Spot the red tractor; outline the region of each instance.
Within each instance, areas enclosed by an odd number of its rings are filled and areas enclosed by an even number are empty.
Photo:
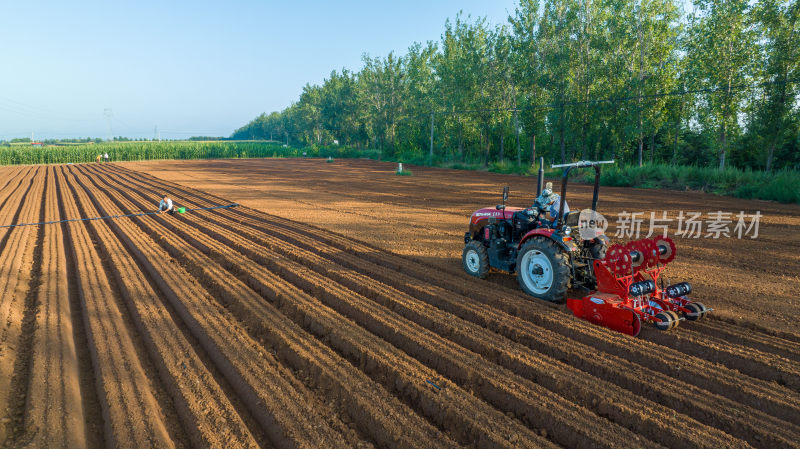
[[[485,278],[491,269],[517,274],[518,283],[526,293],[543,300],[562,303],[566,301],[575,316],[635,336],[640,332],[642,321],[651,323],[661,330],[673,329],[681,320],[697,320],[712,310],[699,303],[691,301],[686,295],[692,291],[690,285],[684,282],[665,287],[661,276],[666,264],[675,258],[675,244],[669,237],[646,239],[609,247],[609,242],[597,220],[603,220],[596,212],[599,192],[600,166],[614,161],[582,161],[575,163],[552,166],[564,168],[558,211],[556,219],[548,220],[546,208],[538,202],[529,208],[507,207],[508,187],[503,189],[503,204],[478,210],[472,214],[462,256],[463,269],[472,276]],[[564,212],[569,173],[574,168],[595,168],[595,178],[591,210]],[[542,192],[543,170],[540,165],[537,196]],[[576,297],[568,293],[568,289],[584,291]]]

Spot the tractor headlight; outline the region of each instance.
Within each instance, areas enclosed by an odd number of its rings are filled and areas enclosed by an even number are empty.
[[[562,229],[564,235],[568,236],[571,234],[572,230],[569,226],[564,226]]]

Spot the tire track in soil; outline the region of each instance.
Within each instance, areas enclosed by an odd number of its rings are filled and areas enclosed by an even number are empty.
[[[693,386],[672,380],[662,380],[657,373],[640,373],[636,376],[628,376],[627,382],[619,382],[623,388],[626,383],[635,382],[635,393],[652,396],[655,402],[662,403],[667,395],[670,405],[683,413],[689,413],[704,423],[710,420],[723,430],[748,440],[756,446],[767,447],[781,447],[791,445],[791,441],[799,437],[797,432],[786,432],[787,423],[773,419],[754,408],[745,412],[759,417],[754,424],[750,422],[743,424],[736,421],[741,421],[741,405],[720,397],[713,399],[729,406],[719,410],[715,409],[716,404],[686,398],[685,392],[691,392],[697,399],[709,396],[708,392],[700,390]],[[261,226],[269,229],[269,235],[265,234],[258,235],[240,226],[226,228],[250,242],[265,245],[264,238],[277,238],[277,243],[270,245],[273,249],[285,241],[294,245],[303,246],[316,252],[325,253],[327,257],[334,258],[331,254],[336,254],[337,262],[352,269],[357,270],[388,284],[393,284],[400,288],[410,285],[417,297],[427,297],[427,301],[434,303],[440,298],[446,297],[448,292],[444,292],[434,286],[422,284],[415,279],[404,279],[404,274],[386,270],[381,277],[371,266],[352,262],[361,260],[352,256],[350,265],[339,260],[345,253],[327,250],[318,244],[302,244],[302,237],[286,235],[289,231],[282,233],[262,221]],[[590,349],[585,352],[584,359],[592,369],[587,371],[605,372],[607,379],[616,380],[629,372],[643,371],[635,365],[617,362],[615,367],[606,367],[602,364],[591,363],[596,356],[596,352]],[[503,316],[496,318],[482,317],[476,321],[484,325],[489,320],[495,321],[494,330],[506,328],[505,335],[518,334],[516,339],[530,340],[532,335],[527,335],[519,328],[531,325],[509,316]],[[544,342],[540,339],[535,342],[528,342],[528,346],[535,350],[541,346],[557,348],[560,343],[557,337]],[[469,298],[461,297],[456,299],[445,309],[458,315],[457,309],[465,302],[470,302]],[[295,260],[308,263],[314,259],[314,254],[295,255]],[[351,282],[350,286],[354,289],[359,285],[368,285],[371,278],[363,277],[355,282]],[[219,224],[225,217],[219,215],[203,216],[205,220]],[[554,357],[562,359],[571,355],[560,351],[550,351]],[[430,319],[429,322],[439,325],[450,320],[443,316],[438,319]],[[335,267],[327,272],[341,282]],[[290,245],[283,245],[289,247],[281,253],[290,256],[293,250]],[[479,307],[477,312],[473,310],[466,313],[471,316],[480,316]],[[736,413],[720,413],[731,406]],[[214,231],[202,228],[201,232],[214,235]],[[226,238],[224,242],[232,247],[237,245]],[[391,298],[397,296],[393,291],[385,297]],[[708,444],[709,439],[697,438],[697,441],[704,441]],[[566,390],[575,389],[575,387],[562,386]],[[653,389],[652,382],[662,387]],[[680,430],[686,426],[677,425]],[[443,332],[450,332],[449,328]],[[560,376],[569,379],[569,376]],[[514,331],[509,331],[509,327]]]
[[[0,405],[2,412],[0,420],[0,443],[10,443],[22,434],[22,419],[20,401],[24,404],[26,385],[24,377],[30,358],[30,339],[23,334],[23,330],[30,331],[31,321],[35,316],[35,292],[31,295],[31,287],[36,288],[38,282],[37,261],[34,260],[37,250],[36,244],[39,238],[39,229],[30,227],[4,228],[0,240],[0,258],[5,261],[0,268]],[[27,188],[23,188],[24,182],[6,199],[13,204],[18,204],[13,214],[6,213],[0,220],[3,225],[18,223],[20,221],[36,220],[41,217],[45,175],[44,170],[40,167],[30,176]]]
[[[375,385],[356,369],[340,363],[335,353],[297,328],[287,324],[293,322],[275,317],[281,315],[256,293],[241,282],[237,284],[228,279],[226,286],[219,285],[226,280],[223,274],[222,279],[208,288],[216,290],[229,301],[242,303],[239,316],[266,333],[274,333],[274,329],[288,328],[291,333],[305,334],[315,352],[322,352],[331,360],[320,366],[319,362],[305,362],[306,366],[312,363],[317,365],[313,370],[322,380],[315,381],[329,388],[331,383],[340,383],[340,390],[334,390],[330,400],[345,401],[348,407],[355,405],[365,410],[358,415],[372,417],[366,419],[351,415],[351,411],[342,411],[359,421],[362,431],[366,430],[381,445],[391,447],[446,446],[455,445],[422,421],[419,421],[411,411],[402,407],[389,397],[377,398],[371,390],[383,391],[380,385]],[[216,273],[207,267],[214,264],[184,250],[185,244],[176,243],[174,238],[163,237],[161,244],[174,255],[193,265],[197,270],[196,277],[202,282],[214,278]],[[218,243],[200,234],[189,236],[183,235],[197,246],[210,253],[209,247],[224,250]],[[292,361],[306,356],[302,348],[286,356],[287,361],[307,372],[307,367]],[[156,229],[141,222],[144,230],[154,236],[169,235],[160,226]],[[159,223],[174,231],[180,223],[174,220],[156,218]],[[297,346],[290,337],[279,337],[278,347]],[[387,416],[389,422],[380,422],[380,415],[388,413],[393,407],[397,410],[393,417]],[[122,209],[130,211],[144,207],[143,203],[139,202]],[[128,192],[120,192],[126,199],[135,201]],[[375,410],[375,403],[381,403],[381,409]],[[353,389],[360,383],[365,384],[360,389]],[[258,323],[263,320],[269,321],[268,325]],[[127,203],[118,198],[117,202]],[[140,201],[147,201],[140,196]],[[228,295],[222,290],[229,290]]]
[[[167,431],[163,416],[150,382],[138,358],[134,343],[126,328],[122,314],[114,300],[108,301],[109,295],[113,291],[105,272],[101,259],[88,232],[85,222],[72,222],[67,227],[70,244],[74,250],[74,265],[78,273],[78,288],[81,301],[83,321],[86,325],[88,346],[97,382],[98,397],[103,413],[105,445],[111,447],[141,447],[146,446],[175,447],[174,442]],[[75,217],[83,216],[79,209],[74,190],[67,184],[60,172],[59,177],[60,185],[68,187],[72,194],[62,196],[65,215]]]
[[[31,345],[32,360],[24,375],[28,400],[25,412],[25,442],[16,444],[34,447],[47,447],[77,448],[87,447],[88,440],[86,433],[77,354],[72,331],[73,327],[69,301],[69,292],[65,245],[62,226],[40,226],[41,239],[37,244],[39,268],[42,277],[37,296],[38,312],[31,321],[32,325],[25,331],[32,340]],[[46,192],[44,196],[42,221],[53,221],[61,219],[58,204],[58,186],[55,179],[55,167],[48,167]]]
[[[610,352],[621,358],[644,366],[672,377],[679,378],[720,395],[729,397],[757,409],[764,408],[768,413],[797,424],[797,403],[790,392],[788,402],[783,394],[775,394],[775,384],[763,383],[754,379],[742,388],[741,376],[730,370],[699,360],[683,363],[680,352],[673,352],[668,363],[653,355],[662,351],[658,346],[654,348],[646,342],[623,340],[619,336],[603,335],[601,330],[570,320],[565,320],[545,315],[534,309],[542,307],[531,302],[514,301],[510,304],[485,294],[480,299],[485,304],[491,304],[513,315],[520,315],[559,333],[580,341],[604,352]],[[412,274],[418,279],[430,279],[429,272],[425,268],[396,255],[388,256],[381,250],[337,236],[333,233],[307,226],[314,231],[305,233],[305,238],[334,244],[337,248],[405,273]],[[173,189],[178,189],[188,195],[206,201],[214,196],[196,194],[182,186],[166,185],[161,180],[125,170],[119,170],[146,184]],[[468,296],[474,296],[479,289],[444,281],[444,287]],[[258,223],[268,220],[277,221],[281,219],[265,214],[248,215],[243,209],[234,213],[252,218]],[[283,220],[286,228],[301,229],[305,226],[289,220]],[[652,348],[639,348],[631,354],[629,349],[643,344]]]
[[[545,415],[550,423],[546,426],[562,439],[562,444],[581,445],[580,441],[588,442],[593,437],[593,444],[603,444],[614,445],[612,437],[605,442],[590,430],[592,425],[601,426],[598,422],[599,417],[520,377],[509,373],[504,368],[482,369],[477,367],[486,362],[467,351],[458,353],[456,349],[449,350],[444,348],[453,345],[414,323],[409,323],[368,300],[339,286],[318,284],[309,286],[303,284],[314,275],[303,276],[304,268],[282,261],[270,268],[282,273],[283,277],[310,294],[320,297],[330,306],[354,320],[361,326],[386,339],[421,361],[437,369],[439,373],[461,383],[467,388],[482,392],[486,400],[500,408],[525,417],[528,421],[533,420],[543,428],[541,415]],[[604,423],[614,429],[612,434],[626,441],[637,439],[642,444],[647,444],[634,434],[626,434],[625,428],[615,428],[611,423]],[[537,397],[540,402],[549,405],[543,406],[534,413],[521,397]],[[277,256],[271,260],[280,259],[278,255],[271,254],[257,261],[265,265],[270,263],[271,256]],[[386,323],[374,324],[381,315],[386,315]],[[504,383],[515,387],[506,389]],[[558,412],[551,411],[548,407],[556,408]],[[477,377],[479,381],[473,381],[470,377]],[[386,332],[389,328],[395,333]]]
[[[197,339],[225,376],[276,447],[284,448],[347,447],[341,435],[333,430],[311,407],[310,393],[298,382],[271,355],[259,350],[259,345],[221,308],[215,305],[215,301],[206,291],[198,287],[189,274],[175,264],[164,251],[154,247],[146,235],[132,228],[135,219],[119,221],[120,227],[125,230],[123,241],[129,241],[142,257],[139,261],[147,270],[147,274],[154,280]],[[93,191],[87,187],[90,181],[82,175],[76,174],[76,181],[100,212],[105,214],[110,206],[106,200],[102,206]],[[268,383],[263,382],[264,378],[273,380]],[[181,292],[180,299],[175,292]]]
[[[134,259],[122,245],[115,234],[111,230],[117,223],[94,221],[89,224],[93,238],[100,243],[98,248],[103,258],[108,261],[109,268],[119,287],[129,313],[148,350],[148,355],[157,369],[159,376],[169,393],[192,447],[258,447],[257,443],[216,381],[192,346],[146,278]],[[79,192],[81,206],[86,216],[97,216],[101,215],[89,201],[87,197]],[[73,177],[67,182],[75,182]]]

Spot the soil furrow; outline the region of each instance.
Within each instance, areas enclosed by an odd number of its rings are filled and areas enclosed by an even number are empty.
[[[88,440],[84,423],[84,411],[81,397],[78,358],[73,337],[73,327],[69,301],[69,291],[64,238],[61,226],[42,226],[41,253],[45,255],[41,260],[42,283],[37,298],[39,309],[35,324],[36,332],[33,336],[32,365],[29,371],[28,406],[25,418],[25,428],[27,444],[33,447],[46,447],[78,448],[86,447]],[[45,196],[43,221],[60,220],[55,167],[48,167],[48,183]]]
[[[276,248],[281,242],[267,242],[267,247],[310,268],[316,273],[364,296],[451,341],[481,355],[485,358],[541,385],[573,402],[577,403],[642,435],[668,445],[687,447],[706,444],[731,446],[736,444],[727,436],[683,415],[679,416],[665,408],[631,393],[587,375],[561,362],[540,354],[533,357],[528,348],[514,343],[484,328],[423,303],[418,299],[361,274],[355,270],[369,269],[363,265],[350,269],[325,261],[311,253],[289,248]],[[261,251],[249,249],[247,242],[239,238],[235,243],[232,236],[224,242],[244,253],[257,254]],[[215,231],[204,230],[210,234]]]
[[[386,306],[398,311],[395,300],[402,297],[405,292],[445,311],[438,314],[432,311],[415,311],[413,303],[405,310],[416,316],[415,320],[450,338],[457,333],[474,350],[492,339],[491,335],[482,337],[480,329],[469,329],[468,325],[453,323],[451,313],[490,329],[515,341],[525,343],[529,348],[555,358],[549,362],[555,365],[557,360],[568,360],[568,363],[635,392],[627,401],[631,409],[640,409],[635,404],[647,405],[640,395],[651,398],[654,402],[667,405],[698,420],[750,441],[754,446],[771,447],[785,446],[800,436],[800,432],[790,424],[776,420],[755,409],[749,409],[751,421],[743,425],[735,422],[741,418],[741,409],[746,407],[673,379],[663,379],[660,374],[608,355],[602,363],[596,362],[597,352],[583,345],[575,343],[569,352],[562,350],[563,339],[517,318],[498,312],[490,313],[466,297],[454,295],[430,284],[425,284],[398,273],[368,264],[358,263],[359,259],[352,257],[348,261],[345,253],[318,245],[309,245],[304,253],[292,246],[302,244],[274,228],[270,228],[270,235],[257,235],[239,227],[236,234],[246,239],[230,245],[254,244],[266,245],[332,279],[364,294],[380,297]],[[602,389],[572,372],[566,372],[564,367],[550,366],[540,368],[553,375],[562,371],[555,379],[542,372],[534,377],[557,391],[568,391],[577,400],[602,414],[610,415],[608,402],[595,394],[601,391],[607,396],[615,389],[606,387]],[[629,425],[640,426],[647,425],[648,416],[662,416],[658,422],[670,423],[678,429],[684,429],[685,416],[663,417],[666,408],[659,413],[645,414],[645,419],[638,417]],[[342,265],[318,269],[312,249]],[[517,364],[525,364],[523,356],[502,356],[496,361],[511,369]],[[659,429],[657,424],[651,431],[662,439],[669,436],[670,431]],[[537,357],[534,367],[519,368],[521,374],[539,369],[542,359]],[[489,358],[494,357],[494,349],[484,347],[482,354]],[[400,289],[395,291],[376,284],[375,279]],[[708,443],[714,439],[698,435],[694,440]],[[618,407],[626,400],[616,397],[611,408]],[[591,388],[581,398],[578,393],[585,384]],[[691,438],[691,432],[681,431],[679,438]],[[673,445],[688,446],[674,441]],[[721,403],[729,406],[720,409]],[[543,339],[539,334],[549,334]],[[345,267],[350,271],[344,276]],[[696,422],[695,427],[704,427]]]
[[[34,271],[41,268],[38,261],[34,260],[37,253],[37,242],[39,238],[39,229],[31,227],[3,228],[4,234],[0,243],[0,258],[4,262],[0,268],[0,442],[17,439],[22,433],[24,406],[27,383],[24,377],[30,360],[30,337],[23,334],[23,330],[32,331],[32,321],[35,317],[35,293],[31,294],[31,287],[37,287],[39,273]],[[41,216],[42,196],[44,191],[45,173],[40,167],[31,177],[27,188],[20,187],[8,198],[12,204],[18,204],[13,215],[9,214],[0,218],[0,224],[12,224],[21,221],[35,221]]]
[[[550,305],[529,300],[517,292],[500,290],[494,286],[489,288],[471,279],[456,280],[443,276],[437,276],[435,283],[445,289],[473,299],[556,332],[562,335],[589,345],[602,352],[607,352],[661,373],[684,381],[758,409],[763,410],[781,419],[800,424],[800,400],[795,392],[784,389],[781,394],[774,394],[778,384],[753,378],[744,378],[737,371],[697,358],[687,358],[682,352],[657,346],[644,339],[633,340],[578,320]],[[319,241],[394,271],[406,274],[421,282],[431,279],[431,270],[400,257],[318,229],[306,230],[299,224],[269,215],[270,224],[301,233],[307,241]],[[235,214],[247,217],[241,221],[255,230],[267,220],[236,209]],[[656,333],[646,329],[648,335]]]
[[[161,226],[144,222],[139,223],[143,230],[154,236],[165,236],[157,240],[174,256],[190,269],[196,277],[241,319],[247,324],[248,330],[258,338],[268,340],[271,350],[281,353],[281,358],[294,369],[315,376],[314,387],[328,391],[326,401],[338,403],[338,411],[354,422],[361,432],[382,447],[450,446],[455,445],[386,392],[381,385],[375,383],[351,365],[345,363],[330,349],[289,321],[282,318],[279,312],[246,285],[223,270],[218,269],[204,256],[185,251],[183,245],[163,230],[182,225],[180,220],[159,217],[155,219]],[[127,212],[146,206],[145,199],[139,196],[138,200],[126,191],[120,193],[125,199],[105,190],[116,198],[115,202]],[[109,184],[120,186],[103,177],[97,177]]]
[[[6,178],[6,182],[0,191],[0,217],[2,217],[9,199],[14,192],[29,179],[31,172],[35,171],[35,167],[27,167],[24,169],[21,168],[11,174]]]
[[[495,204],[501,185],[510,185],[513,193],[512,206],[522,206],[535,187],[535,178],[476,172],[424,169],[413,177],[392,176],[393,164],[368,161],[339,161],[335,164],[298,160],[207,161],[160,163],[156,165],[144,163],[125,164],[206,191],[218,192],[222,196],[273,214],[336,230],[346,235],[413,258],[454,274],[460,274],[460,236],[469,214],[477,208]],[[798,280],[789,273],[796,273],[799,261],[788,249],[800,244],[790,230],[798,225],[799,209],[795,206],[759,201],[748,201],[689,192],[671,192],[666,196],[650,190],[603,187],[601,194],[601,212],[611,219],[617,213],[634,208],[647,212],[656,207],[668,211],[672,217],[681,210],[726,210],[736,213],[742,209],[761,211],[763,215],[758,239],[678,239],[679,258],[668,271],[684,280],[695,281],[697,298],[716,308],[709,321],[722,321],[766,335],[775,335],[789,341],[798,341],[800,334],[795,332],[796,310],[787,286]],[[570,184],[570,206],[588,205],[591,195],[591,185]],[[488,281],[498,285],[516,287],[512,276],[494,275]],[[340,210],[369,212],[379,210],[378,216],[358,218],[341,215]],[[736,282],[724,285],[713,276],[720,269],[746,288],[737,288]],[[339,210],[317,211],[315,207],[295,207],[296,198]],[[385,202],[395,197],[412,199],[407,206],[386,207]],[[763,254],[768,253],[787,264],[762,263]],[[357,192],[359,197],[339,197],[339,193]],[[462,218],[441,212],[459,211]],[[419,224],[438,228],[432,232]],[[246,184],[249,189],[236,189]],[[387,223],[389,216],[394,226]]]
[[[597,426],[598,417],[564,400],[551,392],[508,372],[501,368],[483,369],[475,367],[487,362],[458,347],[446,348],[454,345],[420,326],[402,319],[349,290],[330,283],[307,283],[309,279],[320,277],[290,262],[274,262],[271,268],[279,270],[283,275],[308,293],[313,294],[360,324],[405,350],[407,352],[468,388],[483,389],[484,398],[495,405],[528,417],[536,415],[535,425],[542,427],[542,419],[550,420],[548,428],[558,437],[562,438],[562,444],[579,441],[581,429],[590,427],[593,423]],[[521,397],[534,395],[546,406],[534,413]],[[281,258],[275,253],[250,255],[263,265]],[[379,317],[386,322],[378,324]],[[614,432],[624,434],[621,428]],[[362,319],[368,315],[372,319]],[[513,389],[507,385],[514,385]]]
[[[702,334],[693,329],[688,332],[672,333],[654,333],[649,340],[661,345],[669,347],[701,359],[714,363],[719,363],[752,377],[774,382],[800,392],[800,363],[790,360],[778,355],[764,352],[750,345],[744,346],[712,335]]]
[[[162,414],[149,380],[136,355],[137,351],[123,321],[123,316],[114,300],[109,301],[109,295],[112,291],[100,257],[95,248],[84,222],[74,222],[67,226],[70,243],[74,247],[75,266],[81,274],[78,287],[81,300],[83,318],[87,325],[87,340],[97,380],[98,395],[103,409],[106,445],[120,447],[136,447],[149,446],[174,447],[174,443],[169,436]],[[78,217],[82,215],[79,209],[75,191],[71,188],[71,195],[64,195],[64,210],[68,216]],[[63,174],[59,174],[62,185],[66,185]]]
[[[17,284],[17,290],[10,294],[20,297],[9,320],[9,324],[13,321],[10,328],[10,337],[6,339],[7,335],[3,335],[4,343],[10,347],[16,346],[13,350],[14,355],[13,372],[10,382],[10,391],[7,410],[11,421],[8,425],[8,443],[17,444],[24,434],[25,403],[28,397],[33,341],[36,325],[39,289],[42,275],[42,253],[44,230],[40,227],[27,230],[27,239],[22,243],[13,243],[27,248],[33,254],[24,256],[22,269],[29,269],[27,286]],[[42,184],[38,184],[31,193],[32,209],[38,208],[35,215],[29,216],[38,222],[44,218],[45,198],[48,181],[47,174],[45,170],[42,174]]]
[[[473,350],[480,350],[484,356],[512,370],[517,369],[518,373],[553,387],[560,383],[566,382],[570,385],[560,385],[565,391],[576,390],[572,395],[572,399],[580,399],[584,405],[599,405],[597,411],[605,415],[618,415],[623,421],[650,432],[647,436],[654,437],[659,436],[666,442],[671,431],[668,422],[672,419],[687,419],[675,417],[664,418],[666,409],[661,410],[657,413],[640,413],[638,405],[642,399],[634,396],[621,399],[623,403],[627,398],[627,405],[611,404],[585,387],[586,379],[573,379],[575,372],[564,373],[564,367],[555,367],[553,361],[543,366],[537,366],[526,360],[528,356],[518,349],[511,354],[502,342],[488,348],[481,340],[492,340],[495,336],[482,333],[482,328],[469,329],[469,325],[465,323],[443,324],[453,321],[451,316],[437,316],[431,309],[412,314],[409,318],[418,323],[422,323],[435,331],[435,326],[445,326],[444,332],[452,341],[455,334],[459,334],[457,344],[465,344]],[[395,299],[404,295],[398,291],[389,291],[368,278],[352,271],[346,273],[339,266],[319,267],[320,262],[315,255],[307,252],[298,255],[289,250],[281,253],[285,256],[289,256],[311,268],[320,274],[361,293],[368,289],[377,294],[383,299],[382,305],[395,311],[406,306],[406,312],[416,308],[415,299],[407,298],[409,306],[399,304]],[[247,240],[239,239],[232,231],[227,238],[220,235],[221,230],[212,225],[208,227],[194,224],[204,233],[214,236],[227,245],[246,253],[253,242],[274,249],[281,242],[269,243],[260,241],[246,231]],[[708,435],[692,435],[681,430],[682,435],[672,435],[671,444],[687,446],[690,440],[711,442],[715,438]],[[632,411],[637,409],[637,419],[629,420]],[[703,427],[700,423],[695,422],[692,427]],[[662,427],[658,424],[663,420],[668,424]],[[537,360],[537,365],[541,365],[545,361]],[[645,420],[641,423],[641,415],[645,415]],[[364,266],[356,269],[370,269]],[[599,390],[597,385],[590,388]],[[653,416],[652,420],[648,422],[649,416]],[[204,213],[199,216],[206,218]]]
[[[87,448],[97,449],[105,447],[106,438],[104,434],[106,429],[104,416],[106,409],[101,399],[99,387],[100,382],[94,369],[92,353],[93,349],[89,343],[89,334],[88,325],[85,321],[79,288],[79,280],[80,274],[75,263],[77,259],[74,247],[71,243],[67,222],[59,225],[66,257],[65,262],[68,279],[69,310],[72,327],[72,339],[75,343],[81,398],[83,409],[83,426],[85,430]],[[55,182],[58,187],[57,193],[59,215],[64,218],[66,199],[69,194],[69,190],[65,184],[60,168],[56,168],[54,174]]]
[[[147,280],[134,259],[124,248],[108,226],[115,226],[114,222],[107,223],[95,221],[89,224],[92,233],[100,243],[100,252],[110,265],[110,271],[117,281],[129,312],[148,349],[148,354],[158,370],[161,380],[167,387],[193,447],[257,447],[258,445],[214,378],[177,325]],[[85,196],[79,194],[84,212],[93,217],[99,214]]]
[[[145,268],[197,339],[208,353],[256,418],[275,446],[283,448],[342,447],[346,446],[341,436],[324,423],[308,405],[309,393],[286,372],[275,359],[259,350],[257,343],[248,337],[245,332],[224,310],[220,308],[206,291],[198,288],[190,275],[175,264],[165,252],[153,246],[152,241],[139,230],[131,228],[132,220],[119,220],[119,226],[126,233],[117,235]],[[102,214],[118,213],[107,201],[99,202],[94,192],[88,188],[88,181],[81,175],[76,175],[78,182]],[[263,382],[264,377],[272,380],[267,383]]]
[[[341,200],[334,193],[343,187],[339,181],[327,184],[330,188],[316,197],[315,192],[284,178],[286,173],[268,172],[279,179],[276,190],[265,195],[278,200],[275,206],[266,205],[268,211],[286,210],[286,214],[310,225],[242,208],[223,213],[192,213],[191,229],[172,230],[186,239],[197,239],[198,249],[209,250],[208,238],[235,245],[242,254],[260,253],[260,246],[312,269],[304,276],[330,280],[446,338],[481,354],[485,358],[530,379],[540,374],[527,368],[525,359],[502,351],[505,340],[491,339],[494,333],[535,352],[527,354],[551,371],[568,373],[575,367],[577,379],[598,378],[643,397],[645,409],[651,401],[760,447],[792,447],[798,439],[800,400],[796,386],[797,335],[760,327],[723,309],[734,302],[714,301],[715,283],[699,284],[697,295],[722,311],[709,320],[684,326],[664,335],[646,328],[641,339],[631,339],[575,319],[560,309],[532,301],[517,290],[512,276],[492,275],[489,283],[466,278],[455,258],[438,249],[430,257],[400,249],[401,256],[382,250],[399,238],[375,239],[371,234],[381,235],[388,226],[380,224],[377,202],[386,207],[388,201],[402,210],[391,215],[399,218],[399,235],[409,235],[402,227],[420,229],[419,240],[407,240],[412,247],[438,242],[434,228],[418,228],[437,216],[432,210],[414,215],[420,204],[393,201],[384,193],[397,187],[395,182],[380,178],[381,186],[373,184],[368,173],[356,177],[376,189],[363,192],[365,200],[353,195]],[[177,204],[206,206],[230,201],[114,166],[109,170],[126,178],[125,191],[131,185],[163,193],[168,191]],[[705,263],[726,250],[714,241],[704,246],[690,240],[680,244],[686,253],[675,265],[676,276],[698,283],[691,273],[686,277],[686,265]],[[544,377],[547,388],[597,412],[590,397]],[[742,241],[743,249],[776,242],[775,229],[770,228],[762,242]],[[262,287],[249,273],[225,266],[256,290]],[[220,265],[230,264],[229,248],[210,253]],[[436,203],[448,207],[435,192],[424,194],[427,208]],[[340,230],[327,216],[342,217],[341,234],[327,231],[319,226]],[[455,206],[450,212],[468,214],[473,206]],[[331,210],[322,215],[313,209],[320,201]],[[304,198],[308,206],[291,209],[295,198]],[[361,214],[361,218],[340,216],[343,209]],[[623,195],[614,195],[610,204],[625,204]],[[327,180],[309,179],[315,190]],[[744,304],[740,313],[755,313],[753,308]],[[255,175],[252,183],[273,182]],[[417,190],[413,183],[405,183],[400,189]],[[291,310],[275,301],[289,318]],[[772,277],[784,271],[768,270],[765,274]],[[362,228],[367,244],[357,240]],[[436,309],[427,309],[417,304],[422,301]],[[724,290],[721,294],[734,296],[738,293]],[[298,321],[306,329],[318,333],[307,324]],[[226,179],[218,185],[235,186]],[[774,216],[781,211],[772,207],[769,212]],[[776,226],[771,220],[762,225]],[[304,190],[312,195],[297,195]],[[420,200],[412,195],[402,198]],[[306,292],[318,293],[306,286]],[[746,257],[745,264],[756,258]],[[448,241],[445,247],[457,246]]]
[[[502,300],[496,287],[489,287],[473,280],[453,282],[450,278],[440,277],[436,283],[447,289],[479,300],[514,315],[522,315],[564,335],[578,335],[586,344],[592,344],[601,351],[606,350],[622,357],[668,375],[674,374],[702,388],[731,398],[755,408],[764,410],[780,418],[799,424],[796,394],[785,391],[786,394],[773,395],[775,384],[754,379],[748,381],[733,371],[697,358],[686,364],[684,353],[659,347],[647,349],[640,346],[653,346],[648,342],[624,340],[619,336],[585,323],[573,320],[564,314],[555,313],[549,305],[532,302],[516,291],[505,291]],[[395,255],[390,255],[377,248],[341,237],[333,233],[312,227],[310,231],[302,231],[307,238],[328,244],[396,271],[402,271],[421,280],[430,279],[430,269],[420,264]],[[267,217],[273,223],[279,223],[287,229],[304,229],[302,224],[240,208],[233,213],[248,218],[242,222],[257,228]],[[204,204],[209,204],[214,198],[205,197],[181,186],[170,187],[155,178],[142,180],[146,176],[133,173],[132,178],[163,190],[180,191]],[[659,359],[660,353],[672,356],[671,364]],[[617,340],[617,344],[610,346],[608,340]],[[543,314],[535,309],[543,309],[549,313]],[[630,347],[637,348],[636,352],[630,352]]]
[[[310,242],[301,234],[275,226],[265,222],[259,223],[265,232],[251,231],[222,216],[203,216],[206,220],[220,225],[247,239],[252,244],[267,245],[298,261],[308,260],[314,257],[308,255],[296,256],[296,247],[319,253],[343,266],[369,276],[351,285],[354,290],[357,285],[366,285],[371,277],[451,313],[491,329],[515,341],[522,341],[532,349],[552,356],[560,360],[569,359],[571,363],[591,373],[607,372],[603,378],[651,398],[658,403],[667,403],[677,410],[743,438],[758,438],[766,445],[778,435],[787,435],[785,441],[797,438],[800,433],[795,426],[774,419],[757,409],[739,404],[675,379],[665,378],[661,374],[616,357],[607,355],[604,363],[594,363],[598,352],[594,349],[576,342],[572,342],[572,353],[561,351],[564,338],[510,315],[489,309],[468,297],[455,294],[393,270],[385,269],[375,264],[364,264],[362,259],[316,242]],[[742,408],[752,418],[744,425],[736,422],[742,415]],[[576,360],[575,355],[581,350],[584,356]],[[338,276],[334,271],[329,277]]]
[[[282,312],[309,331],[324,339],[352,362],[371,373],[371,377],[378,379],[394,392],[417,403],[421,410],[441,424],[446,423],[459,441],[463,444],[477,444],[482,447],[494,447],[521,444],[525,441],[537,441],[537,437],[498,411],[490,409],[482,402],[476,403],[470,394],[451,384],[443,383],[443,391],[435,390],[424,381],[440,378],[434,372],[378,339],[326,307],[320,305],[318,301],[282,281],[279,277],[241,255],[232,261],[233,254],[223,254],[216,255],[225,259],[219,262],[233,272],[241,271],[241,278],[280,308]],[[546,441],[538,440],[537,446],[541,446]]]
[[[130,357],[135,358],[148,378],[149,389],[159,408],[161,419],[171,441],[178,447],[184,447],[188,441],[173,401],[164,385],[162,385],[156,367],[147,352],[147,341],[140,333],[125,301],[125,295],[114,267],[110,264],[110,260],[103,251],[103,247],[95,228],[97,223],[102,223],[102,220],[89,220],[84,223],[95,249],[100,256],[100,262],[111,289],[107,296],[113,300],[122,318],[125,333],[129,335],[136,353]],[[83,217],[97,216],[88,209],[88,202],[80,189],[76,188],[74,179],[70,173],[70,165],[64,171],[69,186],[77,202],[77,207]],[[141,398],[138,385],[132,385],[133,394]],[[145,427],[146,431],[152,433],[152,429]]]
[[[747,347],[751,347],[765,352],[774,354],[796,362],[800,362],[800,347],[795,342],[781,338],[775,335],[770,335],[753,332],[716,320],[704,320],[694,324],[691,328],[686,328],[684,332],[691,333],[696,333],[699,339],[705,336],[713,336],[721,340]]]

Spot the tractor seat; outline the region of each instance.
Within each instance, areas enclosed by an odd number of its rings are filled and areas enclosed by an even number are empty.
[[[564,219],[564,225],[571,227],[577,227],[579,223],[580,211],[570,211],[565,214]]]

